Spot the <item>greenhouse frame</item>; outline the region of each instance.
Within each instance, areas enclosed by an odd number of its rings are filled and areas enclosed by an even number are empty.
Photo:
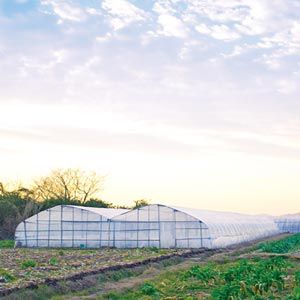
[[[258,215],[254,216],[243,214],[192,209],[158,204],[154,204],[132,210],[120,209],[95,208],[67,205],[56,206],[41,212],[27,219],[17,226],[15,237],[16,246],[27,247],[63,247],[96,248],[105,247],[128,248],[153,247],[164,248],[222,248],[274,235],[280,232],[272,217]]]
[[[117,231],[116,235],[119,237],[115,244],[116,247],[149,247],[153,246],[161,248],[222,248],[274,235],[280,233],[272,217],[258,215],[254,216],[235,213],[194,209],[157,204],[153,204],[136,209],[122,214],[112,218]]]
[[[110,227],[111,225],[110,219],[115,216],[128,211],[124,209],[98,208],[69,205],[59,205],[41,212],[27,219],[18,225],[16,229],[15,238],[16,246],[29,247],[69,247],[90,248],[109,247],[113,246],[113,232]]]
[[[281,232],[296,233],[300,233],[300,214],[293,214],[289,215],[281,216],[277,218],[275,218],[275,222]]]

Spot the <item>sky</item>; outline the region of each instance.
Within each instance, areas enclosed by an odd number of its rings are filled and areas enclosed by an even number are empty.
[[[143,198],[152,202],[197,208],[254,213],[282,214],[300,212],[300,2],[296,0],[68,0],[0,0],[0,181],[18,180],[28,184],[36,177],[43,176],[57,168],[79,168],[107,176],[100,198],[116,204],[131,204],[135,200]]]

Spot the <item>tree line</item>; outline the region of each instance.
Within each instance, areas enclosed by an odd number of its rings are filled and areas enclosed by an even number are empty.
[[[148,201],[143,199],[134,201],[133,207],[121,207],[102,200],[98,198],[98,194],[102,190],[105,177],[99,175],[94,172],[87,172],[77,169],[57,169],[52,171],[49,175],[37,179],[28,187],[18,184],[11,187],[8,185],[0,182],[0,240],[13,238],[16,227],[20,222],[41,211],[59,205],[77,205],[93,207],[112,208],[136,208],[142,206],[147,205]]]

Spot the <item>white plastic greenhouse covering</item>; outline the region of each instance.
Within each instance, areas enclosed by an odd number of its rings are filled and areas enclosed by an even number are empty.
[[[242,214],[193,209],[155,204],[130,211],[112,218],[117,238],[115,242],[115,247],[146,247],[153,246],[161,248],[223,248],[228,246],[245,242],[274,235],[280,233],[272,217],[258,215],[254,216]]]
[[[131,211],[119,209],[94,208],[73,206],[59,206],[43,211],[19,224],[15,235],[16,245],[26,247],[74,247],[87,248],[110,247],[125,248],[148,247],[171,248],[221,248],[277,234],[279,231],[273,218],[265,216],[255,216],[233,213],[191,209],[155,204],[142,207]]]
[[[128,211],[125,209],[120,209],[100,208],[66,205],[59,205],[41,212],[27,219],[18,225],[15,235],[15,241],[17,246],[28,247],[68,247],[93,248],[113,246],[113,232],[110,227],[111,225],[110,219],[115,216]]]
[[[288,215],[282,216],[275,218],[275,222],[281,232],[298,233],[300,233],[300,214],[291,214],[293,215]]]

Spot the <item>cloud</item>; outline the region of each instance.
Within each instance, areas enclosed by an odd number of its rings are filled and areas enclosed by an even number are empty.
[[[46,5],[52,7],[53,11],[60,19],[60,21],[67,21],[80,22],[86,19],[86,14],[83,9],[78,6],[76,6],[64,0],[42,0],[42,5]]]
[[[158,22],[158,23],[161,27],[162,28],[157,31],[158,34],[166,36],[173,37],[183,38],[187,37],[188,31],[186,27],[182,21],[174,16],[166,14],[159,15]]]
[[[195,27],[195,28],[198,32],[203,34],[211,36],[211,37],[219,40],[228,41],[236,40],[236,39],[240,38],[240,35],[236,32],[232,30],[226,25],[214,25],[210,27],[204,24],[200,24]]]
[[[102,8],[108,13],[109,17],[109,22],[111,26],[114,30],[119,30],[131,24],[136,22],[140,22],[146,20],[147,14],[141,9],[140,9],[131,3],[125,0],[104,0],[102,4]]]

